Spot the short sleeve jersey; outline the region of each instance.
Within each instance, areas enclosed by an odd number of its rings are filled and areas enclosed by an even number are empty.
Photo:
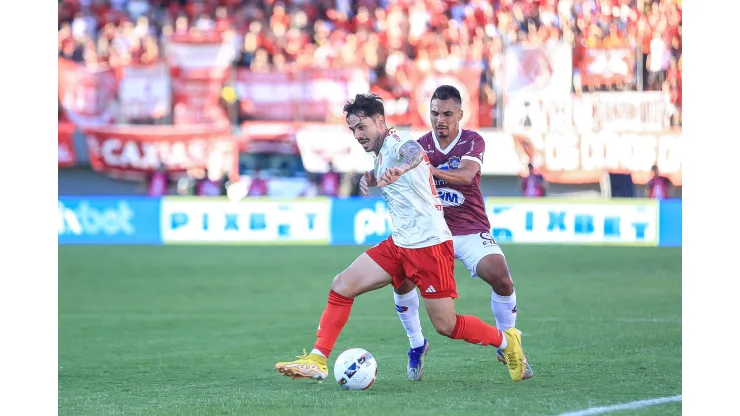
[[[429,159],[425,156],[424,160],[417,166],[400,176],[395,182],[380,189],[388,205],[391,219],[393,240],[397,246],[407,248],[419,248],[435,245],[451,239],[451,233],[445,221],[441,202],[434,184]],[[380,178],[386,170],[400,165],[404,162],[400,152],[402,146],[407,142],[416,140],[408,133],[393,131],[386,137],[384,143],[375,159],[374,169],[375,177]]]
[[[480,184],[481,174],[480,169],[469,185],[458,185],[450,184],[440,178],[435,178],[435,183],[444,208],[444,216],[453,235],[467,235],[491,231],[490,224],[486,213],[484,200],[480,190]],[[470,160],[482,167],[485,150],[485,140],[475,131],[461,129],[458,135],[446,149],[442,149],[433,131],[424,135],[418,140],[428,156],[432,165],[442,170],[452,170],[457,169],[463,160]]]

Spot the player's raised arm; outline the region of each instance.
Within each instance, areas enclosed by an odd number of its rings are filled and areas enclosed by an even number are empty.
[[[414,140],[409,140],[400,145],[398,153],[399,158],[403,162],[397,166],[390,169],[383,173],[378,181],[378,186],[381,187],[386,186],[396,181],[400,176],[419,165],[424,158],[424,151],[420,144]]]
[[[403,160],[402,164],[397,167],[402,169],[404,173],[417,166],[423,161],[425,152],[419,143],[413,139],[404,143],[399,150],[399,157]]]

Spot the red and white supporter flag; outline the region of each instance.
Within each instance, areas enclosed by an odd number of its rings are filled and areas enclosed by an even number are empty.
[[[618,84],[629,84],[635,81],[634,66],[635,56],[633,50],[626,48],[602,49],[594,49],[588,48],[581,64],[581,84],[598,86]]]
[[[130,65],[119,68],[118,73],[120,81],[119,89],[120,105],[120,115],[125,122],[130,122],[136,120],[158,119],[169,115],[171,108],[171,85],[169,71],[164,61],[158,61],[150,64]]]
[[[367,70],[352,68],[309,69],[289,72],[273,71],[259,74],[243,68],[238,70],[235,88],[238,97],[242,104],[240,111],[245,115],[263,120],[280,121],[331,121],[335,119],[343,120],[342,110],[345,103],[357,93],[366,92],[370,89]]]
[[[73,140],[73,135],[75,131],[75,126],[71,123],[58,123],[58,167],[70,167],[76,165],[76,157]]]
[[[552,96],[566,96],[570,94],[572,83],[572,47],[562,42],[533,47],[520,45],[513,45],[507,48],[505,52],[502,86],[506,96],[519,93],[534,93]]]
[[[106,124],[114,120],[116,113],[115,101],[118,87],[115,72],[109,67],[92,68],[64,58],[58,57],[58,92],[59,100],[69,120],[79,126],[90,126]]]
[[[230,67],[236,52],[233,44],[224,39],[220,33],[197,33],[182,35],[174,35],[165,40],[167,61],[170,67],[172,79],[174,125],[213,124],[223,125],[228,124],[228,119],[219,102],[223,85],[229,73]]]

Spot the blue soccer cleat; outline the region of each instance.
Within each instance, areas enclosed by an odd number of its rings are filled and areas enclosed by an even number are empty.
[[[424,345],[420,347],[410,349],[408,354],[409,358],[408,362],[407,371],[409,381],[419,381],[423,378],[424,364],[424,357],[427,353],[429,349],[429,344],[426,338],[424,341]]]

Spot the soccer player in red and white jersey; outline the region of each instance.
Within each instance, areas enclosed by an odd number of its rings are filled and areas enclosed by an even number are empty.
[[[374,170],[365,173],[363,180],[366,186],[379,186],[389,208],[393,232],[389,238],[360,255],[349,267],[335,277],[331,285],[327,305],[321,317],[313,350],[310,354],[298,357],[295,361],[276,363],[276,369],[285,376],[325,380],[328,374],[327,360],[343,327],[348,321],[354,298],[362,294],[391,284],[397,288],[406,283],[420,287],[428,315],[437,332],[453,339],[462,339],[472,344],[496,347],[504,351],[511,378],[519,382],[524,375],[524,356],[521,348],[519,331],[513,328],[503,332],[474,316],[455,314],[454,299],[458,297],[454,277],[454,252],[451,233],[445,221],[439,196],[435,187],[428,158],[419,144],[411,135],[389,131],[385,123],[383,103],[378,96],[371,94],[360,94],[345,105],[346,121],[355,138],[366,151],[375,153]]]
[[[491,308],[496,321],[496,327],[505,331],[514,328],[517,315],[516,293],[506,260],[501,249],[490,233],[491,229],[480,189],[481,170],[485,149],[485,142],[479,134],[471,130],[460,129],[459,123],[463,116],[461,94],[455,87],[444,85],[436,89],[431,99],[430,119],[433,130],[421,137],[418,141],[431,162],[435,184],[444,207],[444,216],[452,234],[455,258],[461,260],[474,278],[479,277],[492,287]],[[412,284],[405,283],[394,289],[394,296],[396,309],[409,338],[411,345],[407,370],[409,381],[419,381],[423,375],[423,358],[427,351],[429,344],[422,334],[418,310],[419,303],[417,293]],[[534,375],[524,356],[522,379],[528,379]],[[497,355],[499,362],[507,363],[506,351],[499,349]]]

